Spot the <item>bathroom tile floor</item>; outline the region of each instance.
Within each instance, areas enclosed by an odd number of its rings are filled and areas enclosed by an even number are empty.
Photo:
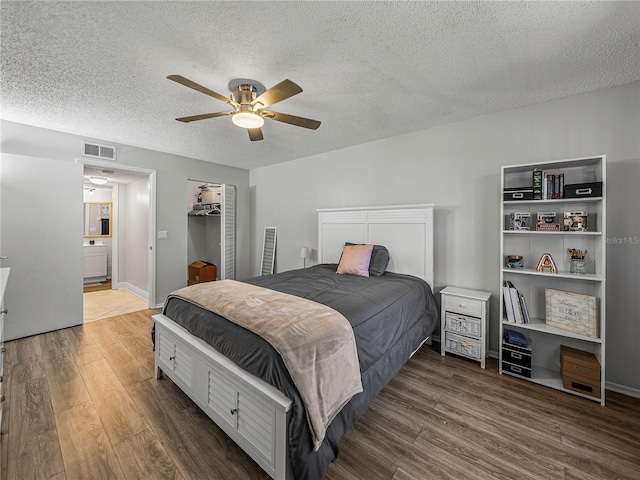
[[[85,323],[148,309],[148,303],[135,295],[126,290],[105,290],[92,292],[83,294],[83,322]]]

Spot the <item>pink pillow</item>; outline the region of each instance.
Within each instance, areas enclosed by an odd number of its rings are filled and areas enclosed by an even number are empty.
[[[337,274],[350,274],[369,277],[369,265],[373,248],[373,245],[354,245],[350,246],[344,246],[342,255],[337,270]]]

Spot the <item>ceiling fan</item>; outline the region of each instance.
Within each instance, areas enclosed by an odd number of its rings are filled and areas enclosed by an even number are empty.
[[[266,118],[293,125],[314,130],[320,126],[321,122],[319,121],[297,116],[266,110],[266,108],[302,92],[302,88],[290,80],[286,79],[267,90],[258,82],[245,79],[232,80],[229,85],[232,92],[230,96],[226,97],[203,86],[179,75],[169,75],[168,79],[188,87],[226,103],[231,106],[234,110],[202,114],[179,118],[175,120],[185,123],[222,116],[232,115],[232,121],[236,125],[247,129],[251,141],[263,140],[262,127]]]

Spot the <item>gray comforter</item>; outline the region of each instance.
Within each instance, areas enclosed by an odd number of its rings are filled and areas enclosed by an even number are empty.
[[[163,313],[194,335],[204,340],[244,369],[278,388],[293,401],[291,419],[288,427],[291,462],[294,475],[297,480],[320,480],[327,466],[338,456],[338,441],[366,410],[377,394],[405,363],[413,352],[431,333],[437,325],[438,314],[431,290],[427,283],[415,277],[387,272],[381,277],[363,277],[335,274],[336,265],[318,265],[314,267],[250,279],[248,283],[309,299],[329,306],[347,318],[353,329],[358,353],[359,364],[364,392],[354,396],[330,424],[323,442],[318,451],[314,451],[302,401],[279,355],[267,342],[257,335],[207,310],[174,297],[167,299]]]

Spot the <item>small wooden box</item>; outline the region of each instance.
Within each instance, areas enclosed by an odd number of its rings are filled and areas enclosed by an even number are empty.
[[[601,367],[596,357],[591,353],[565,346],[561,346],[561,363],[563,387],[567,389],[598,398],[600,398],[601,390]]]
[[[216,266],[208,262],[198,261],[190,264],[188,270],[188,285],[190,285],[212,281],[215,281],[217,277],[217,270]]]

